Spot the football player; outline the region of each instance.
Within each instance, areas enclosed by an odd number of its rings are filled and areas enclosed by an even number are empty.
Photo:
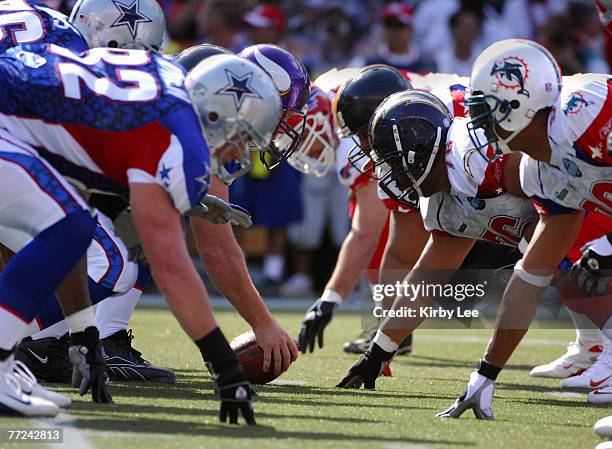
[[[335,126],[341,141],[336,151],[338,172],[341,182],[351,190],[350,210],[352,215],[351,230],[342,244],[336,265],[321,297],[315,301],[306,313],[300,332],[300,348],[302,352],[314,351],[315,341],[322,347],[324,330],[331,321],[336,310],[355,287],[364,273],[364,265],[355,261],[370,261],[369,268],[378,268],[387,238],[388,213],[377,195],[377,188],[370,169],[356,170],[348,160],[352,148],[368,148],[366,131],[369,120],[377,106],[389,95],[410,88],[411,84],[401,72],[389,66],[376,65],[357,70],[352,69],[328,72],[315,81],[315,85],[319,85],[335,96],[333,107]],[[344,351],[355,352],[369,344],[370,332],[369,328],[359,339],[345,344]],[[418,232],[412,241],[416,248],[408,248],[408,254],[420,252]],[[406,214],[406,220],[420,224],[419,214]],[[408,339],[402,346],[401,352],[409,353],[411,344]],[[411,260],[402,260],[402,267],[410,267]]]
[[[140,50],[112,49],[96,49],[77,55],[62,47],[29,45],[12,48],[1,57],[2,95],[0,122],[14,136],[61,157],[74,169],[73,175],[88,189],[112,188],[129,194],[134,221],[154,277],[184,329],[200,349],[204,359],[212,367],[221,402],[221,421],[236,422],[240,410],[248,423],[255,423],[251,403],[252,390],[223,334],[216,325],[203,285],[190,261],[182,233],[180,215],[198,205],[208,190],[211,169],[208,156],[209,147],[220,164],[247,157],[246,144],[268,145],[281,112],[280,99],[269,77],[256,66],[240,58],[220,55],[204,67],[196,67],[185,81],[182,70],[160,56]],[[233,79],[248,79],[249,94],[234,89]],[[23,101],[36,96],[37,101]]]
[[[482,405],[490,410],[495,380],[526,332],[536,310],[539,297],[552,278],[554,269],[564,257],[574,240],[582,222],[585,211],[611,216],[612,162],[610,123],[611,119],[611,75],[599,74],[577,75],[564,79],[562,85],[558,65],[546,48],[527,40],[506,40],[491,45],[475,60],[470,81],[470,94],[466,101],[472,120],[469,125],[471,139],[481,152],[487,151],[489,160],[503,154],[521,151],[529,155],[521,159],[521,189],[533,199],[539,213],[539,221],[523,257],[517,264],[504,294],[493,337],[481,362],[479,372],[473,373],[467,391],[445,413],[449,416],[458,417],[467,409]],[[601,327],[605,336],[612,337],[612,327],[608,321]],[[609,243],[607,239],[601,242],[604,251],[609,251]]]

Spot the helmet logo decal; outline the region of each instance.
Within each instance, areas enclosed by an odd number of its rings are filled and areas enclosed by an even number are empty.
[[[517,57],[512,57],[510,56],[495,62],[491,70],[490,75],[494,75],[502,87],[513,89],[519,88],[518,94],[530,97],[529,92],[524,87],[525,81],[528,77],[528,70],[527,66],[523,60]]]
[[[258,49],[256,49],[253,54],[258,64],[269,74],[281,96],[287,95],[291,88],[291,78],[285,69],[274,61],[267,57]]]
[[[120,13],[120,15],[110,27],[127,26],[133,38],[136,38],[138,30],[138,25],[141,23],[151,23],[152,20],[139,11],[139,0],[134,0],[130,5],[126,5],[116,0],[111,0]]]
[[[225,68],[226,75],[229,83],[215,93],[219,95],[229,95],[233,97],[236,109],[240,109],[245,98],[249,97],[258,99],[262,99],[261,95],[251,87],[251,80],[253,76],[253,72],[248,72],[242,76],[240,76]]]
[[[566,105],[563,109],[564,115],[575,115],[579,113],[583,108],[587,107],[591,104],[593,104],[593,101],[589,101],[585,99],[583,95],[579,92],[573,92],[570,97]]]

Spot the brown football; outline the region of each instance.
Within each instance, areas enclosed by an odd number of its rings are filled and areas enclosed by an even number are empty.
[[[234,338],[230,344],[236,355],[248,380],[252,384],[260,385],[268,383],[279,377],[282,373],[274,374],[273,365],[273,359],[272,357],[271,365],[267,373],[263,371],[263,365],[264,351],[258,345],[252,331],[248,331]]]

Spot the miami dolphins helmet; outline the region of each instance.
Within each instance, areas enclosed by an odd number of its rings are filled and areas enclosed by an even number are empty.
[[[533,41],[521,39],[509,39],[494,43],[482,52],[475,61],[472,69],[469,88],[464,105],[469,108],[471,120],[468,125],[470,137],[478,151],[488,160],[494,160],[502,154],[510,152],[508,143],[531,122],[536,113],[540,110],[553,105],[558,98],[561,88],[561,74],[558,64],[550,52],[543,46]],[[509,137],[501,138],[496,131],[496,125],[501,129],[510,133]],[[482,128],[485,133],[477,132],[477,128]]]

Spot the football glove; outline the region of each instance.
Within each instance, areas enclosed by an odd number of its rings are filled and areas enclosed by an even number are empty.
[[[491,420],[495,419],[492,408],[492,402],[495,389],[495,381],[488,378],[475,371],[471,375],[465,392],[447,409],[437,414],[436,416],[446,418],[458,418],[467,410],[472,410],[477,419]]]
[[[572,267],[569,274],[569,279],[586,293],[590,296],[601,296],[605,294],[612,275],[612,256],[602,256],[589,247],[582,247],[582,256]]]
[[[239,365],[236,365],[218,374],[214,374],[215,390],[218,398],[221,402],[219,418],[221,422],[227,422],[228,415],[230,424],[238,424],[238,417],[240,412],[248,425],[256,425],[252,401],[257,395],[248,381]]]
[[[334,312],[338,309],[338,304],[334,302],[326,301],[319,299],[308,309],[303,320],[298,339],[299,347],[302,353],[306,353],[307,351],[314,352],[315,342],[317,338],[319,348],[323,348],[323,335],[325,327],[332,321]]]
[[[202,218],[214,224],[224,224],[229,223],[245,228],[251,227],[252,223],[251,216],[248,211],[237,205],[231,203],[227,203],[221,199],[215,196],[206,194],[201,203],[195,206],[187,212],[187,216],[193,216]]]
[[[93,401],[97,403],[114,403],[108,389],[109,379],[106,371],[106,367],[102,353],[102,346],[99,339],[99,334],[96,327],[90,326],[82,332],[74,333],[70,335],[69,357],[73,365],[72,384],[74,387],[79,388],[79,393],[82,397],[91,389]]]
[[[375,384],[376,380],[382,373],[396,352],[387,352],[374,342],[367,351],[361,355],[359,360],[350,367],[348,373],[340,382],[336,387],[343,388],[350,388],[359,389],[363,383],[365,389],[375,389]]]

